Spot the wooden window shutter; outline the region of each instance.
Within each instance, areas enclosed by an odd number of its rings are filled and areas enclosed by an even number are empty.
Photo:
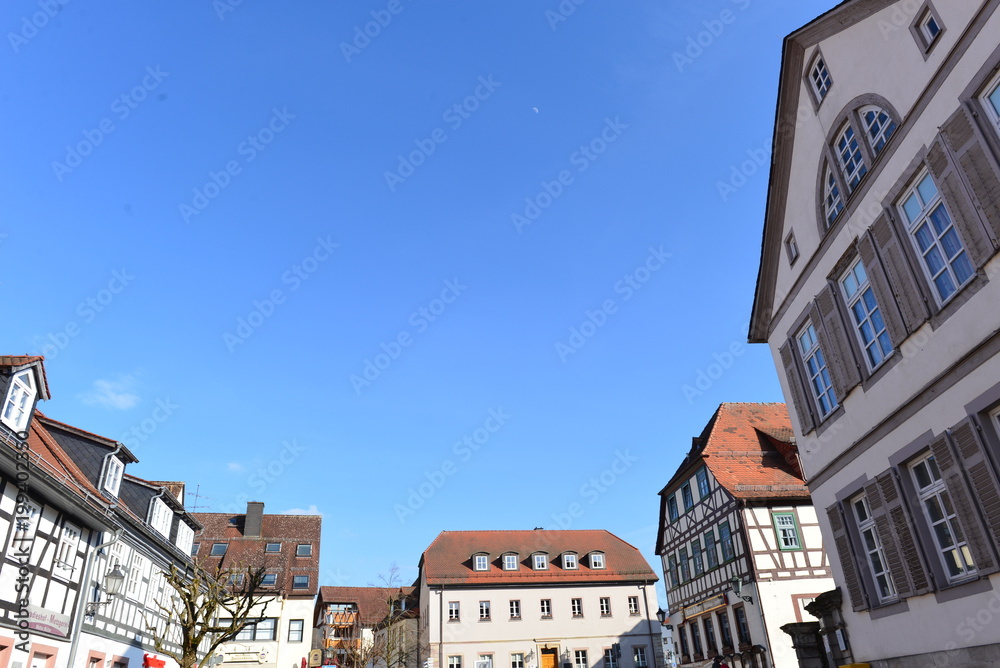
[[[979,503],[989,536],[995,548],[1000,549],[1000,484],[998,484],[997,474],[987,454],[977,425],[973,417],[968,417],[949,431],[969,478],[974,496]]]
[[[890,288],[890,284],[877,256],[874,243],[868,234],[863,234],[858,241],[858,251],[877,302],[891,340],[894,347],[898,349],[907,336],[908,332],[903,320],[898,306]],[[855,324],[851,322],[852,330]]]
[[[887,215],[883,213],[875,221],[871,229],[871,237],[883,262],[886,277],[895,297],[908,333],[914,333],[927,319],[929,314],[926,305],[926,299],[921,296],[921,290],[910,268],[899,240],[893,231]]]
[[[802,429],[803,433],[807,433],[815,427],[811,397],[803,383],[796,360],[798,354],[794,339],[788,339],[779,351],[785,374],[792,397],[792,403]]]
[[[861,582],[858,570],[848,538],[841,510],[839,504],[834,504],[827,508],[827,513],[833,534],[834,543],[836,548],[843,573],[845,585],[855,611],[863,610],[869,607]]]
[[[811,318],[816,328],[823,354],[825,356],[838,402],[842,404],[849,391],[861,382],[860,373],[847,339],[848,333],[835,303],[834,285],[828,283],[817,297],[812,309]]]
[[[950,215],[968,253],[970,261],[976,269],[980,268],[988,257],[992,255],[992,245],[967,193],[959,173],[945,144],[943,131],[932,143],[927,155],[927,164]]]
[[[1000,238],[1000,172],[986,147],[985,142],[965,108],[961,108],[943,125],[943,131],[955,158],[962,170],[971,191],[973,202],[992,235],[994,243]]]
[[[978,519],[978,513],[970,495],[961,467],[954,456],[950,445],[943,434],[931,444],[931,449],[953,504],[957,520],[960,525],[977,570],[981,574],[987,574],[998,570],[995,556]]]
[[[865,489],[868,500],[897,593],[901,599],[925,593],[931,589],[931,584],[915,539],[915,533],[904,508],[899,488],[891,470],[878,475]]]

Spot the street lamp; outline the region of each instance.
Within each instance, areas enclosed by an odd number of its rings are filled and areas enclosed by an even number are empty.
[[[660,607],[656,612],[656,616],[662,627],[668,617],[668,613]]]
[[[107,601],[88,602],[85,611],[86,616],[91,617],[96,615],[101,606],[106,605],[112,601],[114,597],[119,594],[124,583],[125,575],[121,570],[119,565],[115,564],[114,568],[106,574],[103,589],[107,594]]]
[[[732,590],[737,597],[748,603],[753,604],[752,597],[750,596],[741,596],[742,586],[742,579],[738,576],[734,576],[729,580]]]

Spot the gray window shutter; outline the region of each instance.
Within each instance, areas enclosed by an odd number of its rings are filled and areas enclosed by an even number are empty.
[[[968,417],[950,430],[951,435],[963,465],[968,475],[975,498],[979,503],[986,526],[988,535],[991,539],[994,547],[1000,549],[1000,484],[998,484],[997,472],[993,466],[987,454],[974,418]]]
[[[961,181],[961,177],[952,160],[941,134],[933,143],[927,154],[927,163],[956,228],[975,268],[979,269],[992,254],[992,245],[967,193]]]
[[[811,318],[817,330],[821,348],[827,362],[838,403],[842,403],[850,391],[861,382],[860,373],[847,339],[848,332],[837,308],[833,290],[835,286],[828,283],[817,297],[812,309]]]
[[[931,444],[931,449],[953,504],[954,509],[977,570],[981,575],[997,571],[997,562],[979,521],[976,508],[969,493],[962,470],[953,454],[947,439],[943,435]]]
[[[894,347],[898,348],[908,335],[906,327],[891,291],[889,282],[876,253],[874,243],[868,234],[863,234],[858,241],[858,250],[881,313],[885,322],[887,330]],[[851,319],[850,328],[855,330],[855,323]]]
[[[931,589],[929,578],[914,537],[915,533],[908,519],[896,481],[891,470],[881,474],[865,487],[867,497],[895,587],[901,599],[925,593]]]
[[[965,108],[961,108],[943,125],[943,131],[951,149],[965,176],[970,187],[973,203],[986,223],[994,241],[1000,238],[1000,172],[986,147],[985,142]]]
[[[788,339],[779,351],[786,379],[792,395],[792,403],[797,415],[798,420],[804,433],[811,431],[815,426],[812,407],[811,394],[803,384],[796,361],[798,355],[794,339]]]
[[[869,608],[862,586],[854,556],[847,535],[839,504],[835,504],[827,508],[827,513],[833,534],[834,542],[844,576],[844,581],[854,610],[857,611]]]
[[[871,235],[881,257],[888,282],[894,294],[908,333],[913,333],[928,319],[926,301],[908,264],[900,241],[894,233],[888,218],[883,212],[874,222],[871,229]]]

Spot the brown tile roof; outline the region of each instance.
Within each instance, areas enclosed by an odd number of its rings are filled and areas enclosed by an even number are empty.
[[[443,531],[422,555],[421,567],[428,584],[478,585],[549,584],[600,582],[652,582],[658,579],[638,549],[605,530],[510,530],[506,531]],[[546,551],[549,556],[549,569],[537,571],[531,567],[531,555],[537,551]],[[579,554],[578,569],[563,569],[558,555],[569,550]],[[605,552],[605,569],[591,569],[584,557],[592,551]],[[500,556],[512,552],[519,554],[519,570],[503,571]],[[473,571],[472,556],[477,553],[488,553],[490,566],[487,571]]]
[[[201,544],[195,559],[208,569],[236,567],[265,567],[268,573],[276,573],[278,577],[274,591],[289,596],[315,596],[318,590],[321,526],[322,517],[317,515],[290,515],[264,514],[262,518],[262,528],[260,537],[243,537],[244,514],[220,513],[190,513],[205,528],[195,536],[195,541]],[[308,589],[292,589],[294,575],[309,575],[309,585]],[[228,549],[222,558],[209,556],[213,543],[228,543]],[[313,546],[311,557],[295,557],[296,547],[300,543],[309,543]],[[265,545],[270,542],[281,542],[281,548],[279,553],[265,553]]]
[[[673,490],[703,462],[720,484],[737,499],[809,499],[809,493],[802,476],[796,456],[796,449],[786,406],[782,403],[722,403],[699,437],[694,439],[692,448],[661,494]]]
[[[44,367],[44,356],[0,356],[0,367],[12,367],[17,370],[22,367],[37,363],[36,374],[40,381],[40,394],[41,398],[46,400],[51,397]]]
[[[328,604],[337,603],[356,604],[360,621],[363,624],[373,625],[385,618],[389,611],[388,601],[391,591],[384,588],[372,587],[322,586],[319,593],[319,604],[324,607]]]

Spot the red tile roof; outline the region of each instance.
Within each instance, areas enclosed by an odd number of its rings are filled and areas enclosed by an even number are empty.
[[[315,596],[318,590],[321,526],[322,517],[317,515],[288,515],[266,514],[262,516],[261,536],[246,537],[242,534],[246,514],[218,513],[190,513],[204,528],[194,539],[200,544],[195,559],[208,569],[236,567],[265,567],[268,573],[277,573],[275,593],[283,593],[287,596]],[[228,543],[228,549],[222,558],[209,556],[213,543]],[[292,588],[294,575],[309,575],[309,587],[300,589]],[[312,545],[312,554],[308,557],[297,557],[295,553],[298,543],[308,543]],[[265,553],[265,545],[270,542],[281,542],[281,550],[277,553]]]
[[[376,587],[324,586],[320,588],[319,601],[321,607],[321,615],[327,604],[339,603],[356,605],[360,622],[361,624],[375,625],[387,616],[389,609],[389,596],[392,590]]]
[[[810,499],[809,493],[802,476],[796,456],[797,452],[786,405],[782,403],[722,403],[699,437],[694,439],[692,448],[661,494],[673,490],[703,462],[719,483],[737,499]]]
[[[638,549],[605,530],[511,530],[507,531],[443,531],[423,553],[421,561],[422,572],[428,584],[437,585],[560,584],[598,582],[652,582],[658,579]],[[593,551],[605,552],[605,569],[590,569],[584,556]],[[563,569],[558,555],[569,550],[579,554],[578,569]],[[515,571],[503,571],[500,556],[512,552],[519,554],[519,568]],[[536,571],[532,568],[531,555],[537,551],[548,552],[548,569]],[[489,554],[489,566],[487,571],[473,571],[472,556],[478,553]]]

